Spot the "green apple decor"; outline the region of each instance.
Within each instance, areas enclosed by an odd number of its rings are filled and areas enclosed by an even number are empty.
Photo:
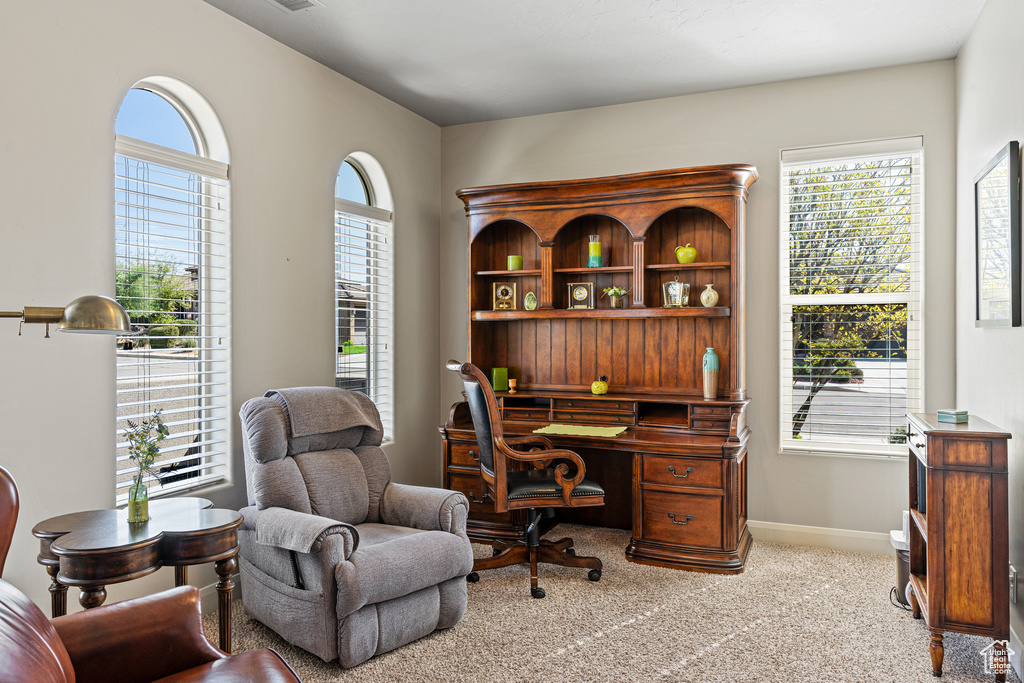
[[[675,252],[677,259],[679,263],[691,263],[695,262],[697,254],[696,249],[690,246],[690,243],[686,243],[686,246],[676,247]]]
[[[602,395],[608,392],[607,376],[600,376],[598,380],[592,383],[591,390],[593,395]]]

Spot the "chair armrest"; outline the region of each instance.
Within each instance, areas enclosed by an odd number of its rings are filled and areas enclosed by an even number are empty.
[[[445,489],[389,483],[382,494],[380,508],[381,519],[386,524],[410,527],[422,530],[440,530],[459,535],[465,535],[469,506],[468,500],[462,493]]]
[[[358,546],[359,538],[357,530],[351,525],[327,518],[278,507],[273,507],[262,510],[246,509],[247,525],[255,529],[257,543],[281,548],[301,553],[316,553],[321,551],[324,539],[328,536],[335,535],[342,537],[344,544],[344,559],[348,559]]]
[[[515,450],[509,446],[507,441],[495,439],[495,443],[502,454],[506,457],[516,460],[530,462],[543,468],[549,467],[557,460],[569,460],[575,467],[575,473],[569,477],[570,467],[563,462],[554,466],[554,476],[556,482],[562,490],[562,498],[566,505],[571,507],[571,491],[583,480],[586,470],[585,465],[581,457],[573,451],[565,449],[546,449],[523,452]]]
[[[228,656],[208,642],[203,632],[198,588],[183,586],[145,597],[121,602],[53,619],[52,623],[68,652],[79,683],[130,683],[155,680]]]

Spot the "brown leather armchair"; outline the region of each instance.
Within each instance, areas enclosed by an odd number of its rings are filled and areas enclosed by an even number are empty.
[[[5,683],[136,683],[159,680],[163,683],[173,683],[263,681],[269,683],[299,682],[295,672],[273,650],[263,649],[229,656],[210,644],[203,633],[198,589],[190,586],[179,587],[150,596],[109,605],[49,620],[35,604],[10,584],[0,579],[0,672],[0,679]]]

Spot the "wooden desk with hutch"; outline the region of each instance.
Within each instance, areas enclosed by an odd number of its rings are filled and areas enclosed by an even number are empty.
[[[727,573],[742,572],[752,540],[747,526],[745,349],[744,242],[746,197],[758,174],[752,166],[732,165],[661,171],[605,178],[475,188],[459,191],[469,218],[468,359],[489,374],[492,367],[505,367],[520,389],[515,394],[497,392],[505,432],[519,436],[551,423],[626,426],[625,432],[614,438],[548,435],[555,444],[583,455],[589,475],[607,490],[604,507],[558,512],[561,520],[633,530],[626,557],[632,561],[676,568]],[[455,403],[441,432],[446,487],[464,492],[470,500],[469,536],[482,543],[513,538],[524,534],[525,512],[495,513],[475,461],[476,442],[467,403]],[[714,347],[721,361],[717,400],[702,398],[702,358],[707,347]],[[690,285],[690,307],[662,307],[662,284],[676,279]],[[569,309],[569,283],[593,282],[594,309]],[[492,310],[494,283],[515,283],[515,309]],[[612,309],[600,293],[610,285],[629,289],[628,308]],[[587,267],[589,235],[598,235],[605,251],[601,267]],[[678,263],[674,248],[689,243],[698,250],[695,263]],[[715,307],[702,307],[697,297],[709,282],[720,295]],[[590,394],[590,383],[607,375],[610,391],[601,397]],[[523,256],[522,270],[506,271],[508,254]],[[531,290],[539,301],[536,310],[525,310],[524,297]]]

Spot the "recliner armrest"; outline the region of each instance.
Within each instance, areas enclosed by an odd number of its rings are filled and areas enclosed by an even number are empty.
[[[203,632],[198,588],[183,586],[153,595],[112,604],[53,619],[52,623],[66,648],[73,664],[76,680],[80,683],[118,683],[122,681],[156,680],[228,656],[208,642]]]
[[[440,530],[459,535],[465,535],[469,506],[468,501],[462,493],[445,489],[389,483],[382,494],[380,506],[381,519],[386,524],[411,527],[422,530]]]
[[[344,544],[344,558],[348,559],[358,546],[359,538],[358,532],[352,525],[327,518],[278,507],[273,507],[262,510],[246,509],[247,524],[256,531],[256,541],[261,544],[277,547],[301,553],[317,553],[322,549],[323,541],[327,536],[336,535],[342,537]]]

